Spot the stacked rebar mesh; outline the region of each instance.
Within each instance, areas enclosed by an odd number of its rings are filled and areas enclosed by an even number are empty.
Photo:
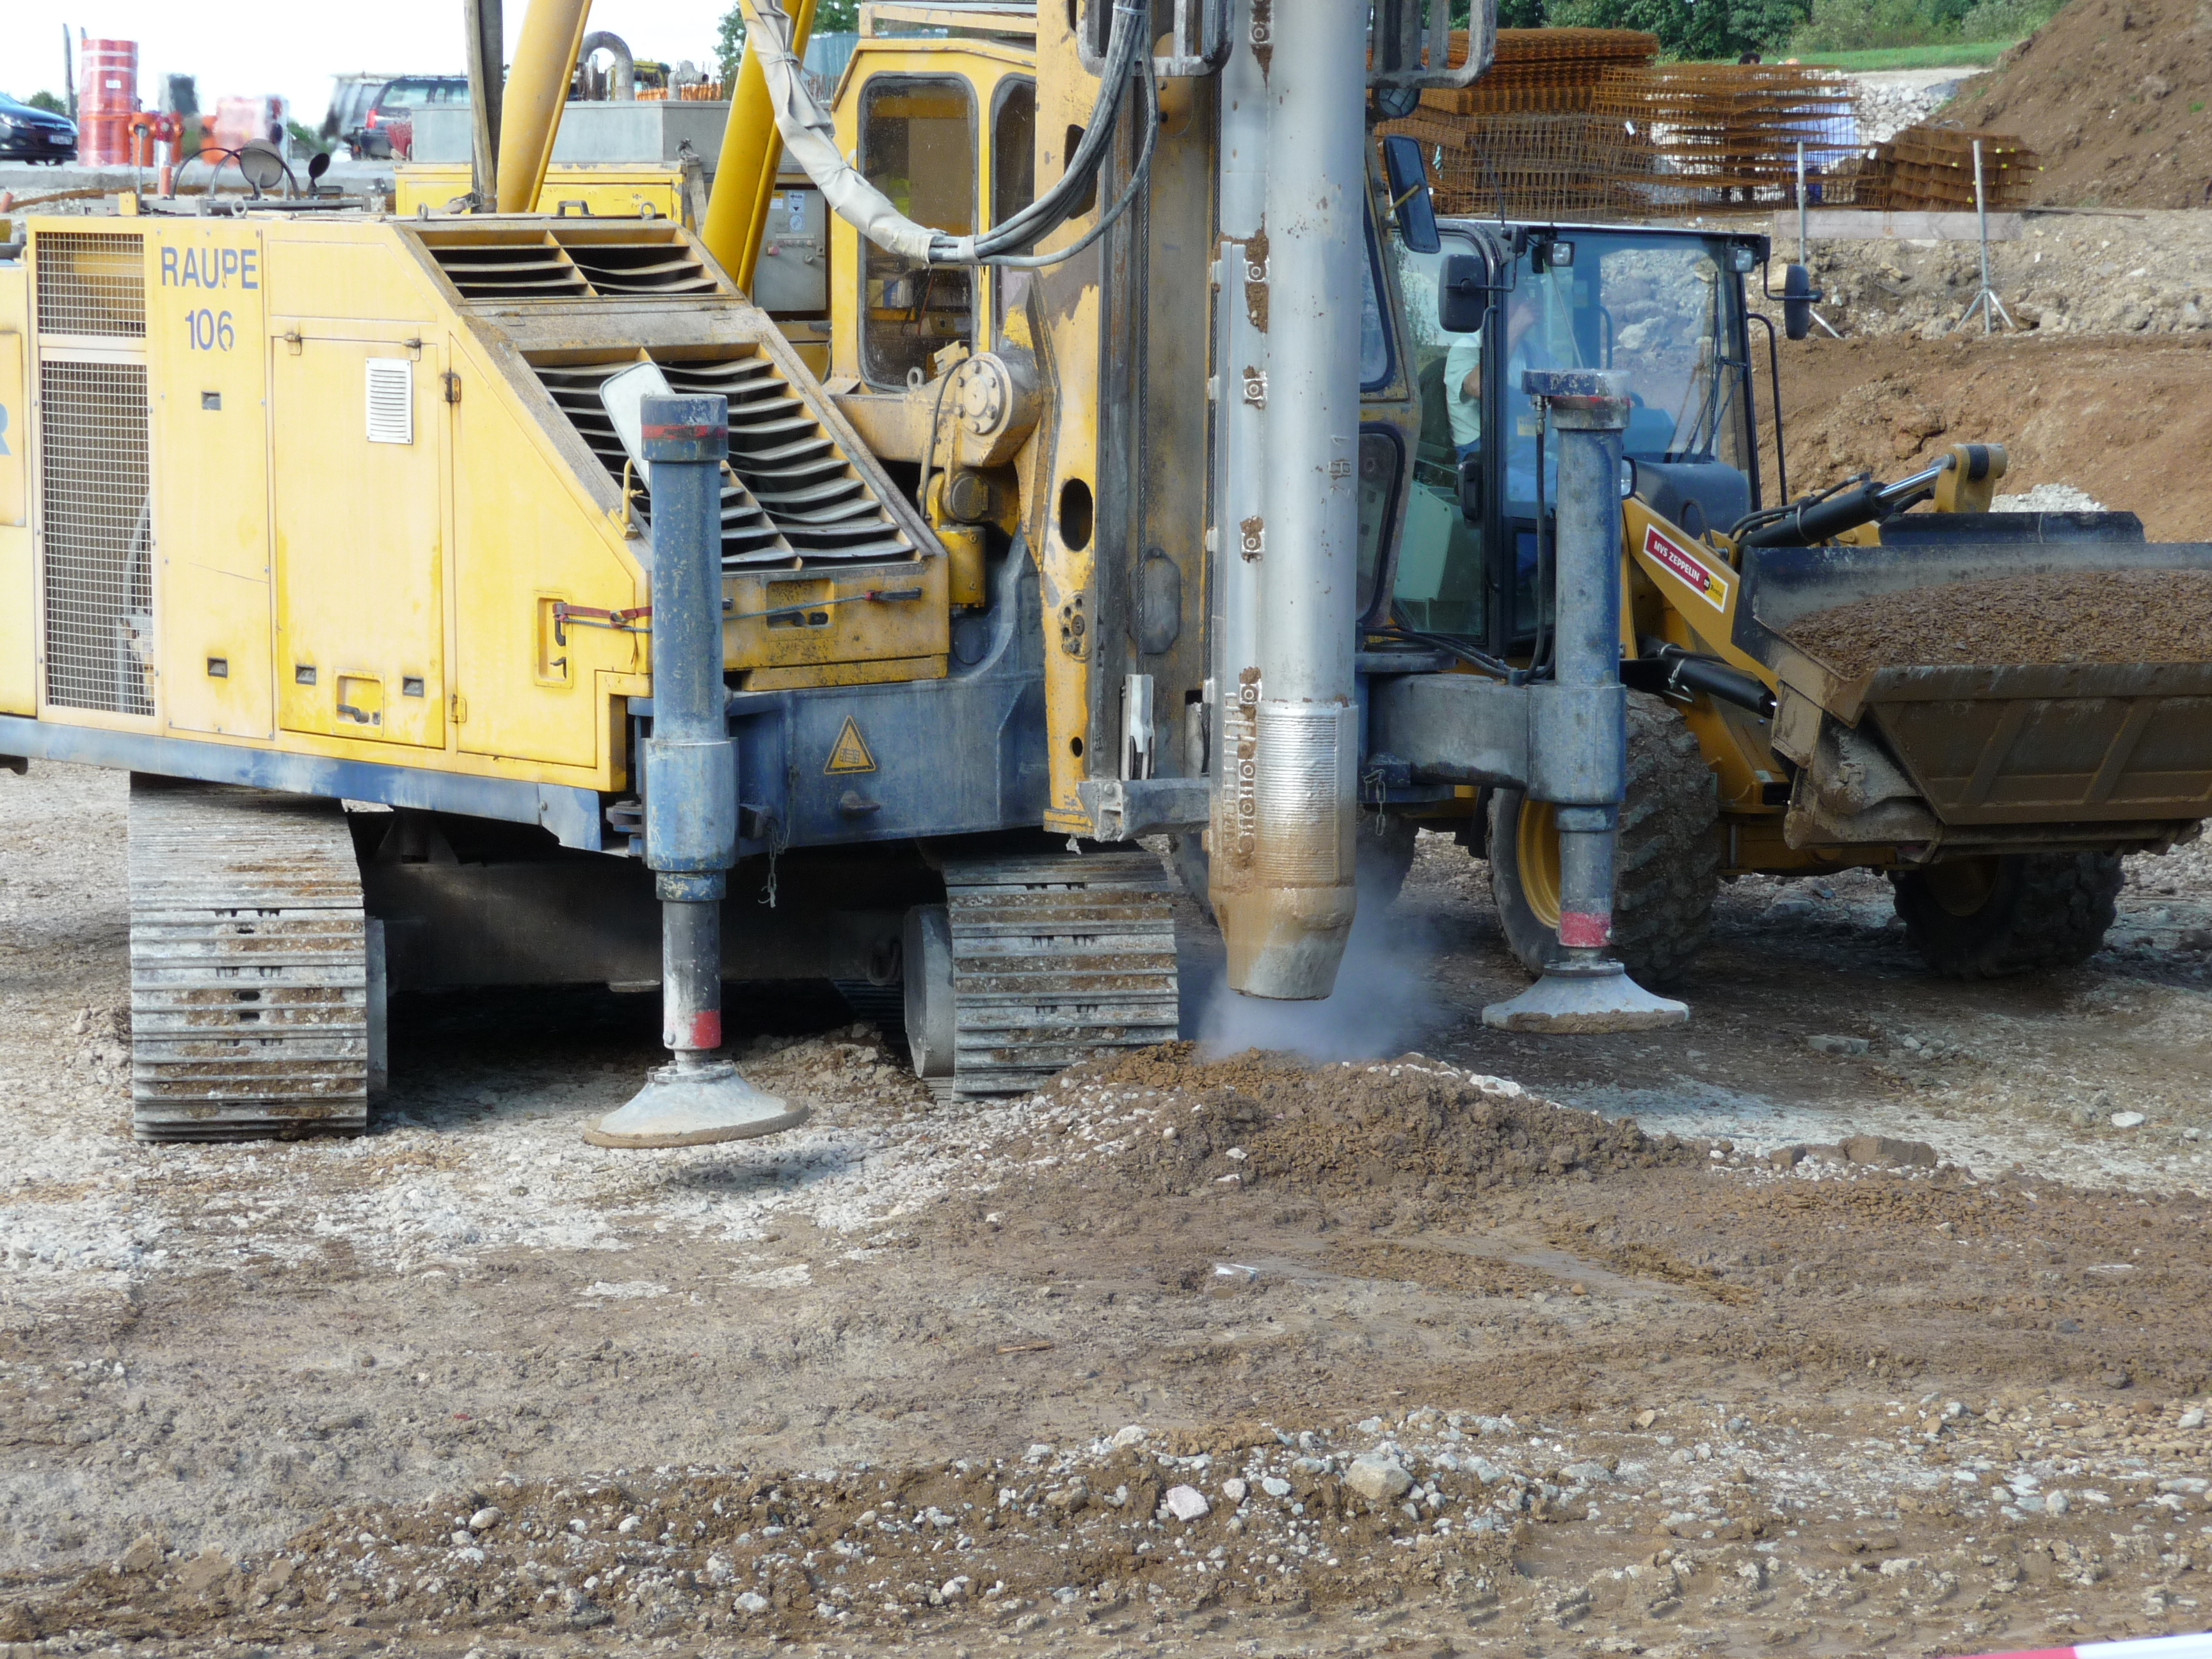
[[[1650,64],[1659,50],[1657,36],[1636,31],[1594,29],[1498,30],[1493,66],[1470,88],[1424,91],[1417,114],[1379,129],[1415,137],[1429,153],[1438,210],[1450,216],[1565,220],[1619,218],[1632,206],[1615,181],[1622,131],[1619,121],[1594,113],[1593,100],[1605,75]],[[1464,61],[1464,34],[1454,34],[1455,61]]]
[[[1973,147],[1980,142],[1985,204],[1990,211],[2015,210],[2024,204],[2035,175],[2040,171],[2039,158],[2020,138],[2010,135],[1972,132],[1948,125],[1922,125],[1906,128],[1875,149],[1860,179],[1856,204],[1885,210],[1972,211],[1975,207]]]
[[[1850,205],[1861,161],[1856,88],[1847,75],[1797,65],[1669,64],[1604,76],[1593,100],[1593,111],[1620,124],[1624,136],[1619,154],[1620,186],[1641,204],[1640,216],[1767,213],[1795,203],[1798,149],[1802,146],[1809,200],[1827,206]]]
[[[1767,213],[1794,203],[1798,147],[1803,145],[1808,198],[1821,205],[1852,205],[1863,161],[1854,83],[1837,72],[1796,65],[1656,64],[1657,37],[1629,30],[1500,30],[1494,67],[1467,90],[1425,92],[1416,114],[1380,130],[1414,137],[1430,154],[1438,210],[1448,215],[1568,221]]]

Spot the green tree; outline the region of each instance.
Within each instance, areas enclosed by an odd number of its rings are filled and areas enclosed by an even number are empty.
[[[321,135],[296,120],[287,120],[287,127],[295,153],[304,155],[329,152],[332,149],[334,140]]]
[[[733,3],[720,21],[717,39],[718,75],[726,91],[733,87],[743,51],[745,30],[743,6]],[[857,32],[860,0],[818,0],[811,27],[815,33]],[[796,0],[780,0],[788,12]],[[757,3],[779,3],[779,0],[757,0]]]
[[[31,94],[26,101],[30,107],[53,113],[67,115],[67,107],[63,100],[49,91],[40,90]]]
[[[1690,60],[1732,60],[1746,51],[1765,52],[1784,45],[1807,20],[1810,0],[1547,0],[1544,20],[1546,26],[1637,29],[1657,35],[1665,57]]]

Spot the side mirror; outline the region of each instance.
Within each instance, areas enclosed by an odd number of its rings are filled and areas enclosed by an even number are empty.
[[[1420,145],[1417,140],[1403,135],[1393,135],[1383,139],[1382,157],[1387,184],[1402,242],[1410,252],[1427,255],[1440,252],[1441,244]]]
[[[1482,453],[1478,453],[1463,459],[1459,465],[1459,494],[1461,511],[1464,519],[1471,523],[1480,523],[1483,516],[1485,495]]]
[[[319,152],[309,160],[307,169],[312,188],[318,185],[331,166],[331,160],[328,152]]]
[[[1438,323],[1444,332],[1463,334],[1476,331],[1484,323],[1490,286],[1483,261],[1474,254],[1454,254],[1444,258],[1438,286]]]
[[[1785,337],[1793,341],[1802,341],[1809,336],[1812,325],[1812,306],[1814,297],[1808,270],[1803,264],[1791,264],[1786,267],[1783,295]]]

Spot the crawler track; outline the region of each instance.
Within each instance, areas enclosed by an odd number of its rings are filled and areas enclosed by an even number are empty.
[[[299,1133],[359,1133],[365,1127],[371,1044],[368,933],[354,848],[338,803],[240,787],[133,778],[130,811],[132,1133],[138,1140],[234,1140]]]

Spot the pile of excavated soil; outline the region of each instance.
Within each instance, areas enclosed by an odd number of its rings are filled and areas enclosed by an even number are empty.
[[[2212,662],[2212,572],[2141,570],[2021,576],[1899,590],[1812,614],[1785,630],[1794,644],[1844,674],[1856,676],[1883,666],[2045,665]]]
[[[1080,1097],[1130,1089],[1152,1091],[1176,1105],[1154,1133],[1135,1136],[1116,1162],[1124,1179],[1151,1195],[1186,1194],[1225,1182],[1337,1199],[1388,1194],[1441,1198],[1548,1178],[1591,1179],[1598,1172],[1699,1161],[1704,1149],[1644,1135],[1634,1122],[1559,1107],[1525,1093],[1514,1085],[1409,1059],[1385,1065],[1302,1066],[1255,1052],[1214,1062],[1199,1060],[1193,1043],[1178,1043],[1068,1073],[1061,1087]]]
[[[1955,442],[2001,442],[2010,458],[2002,491],[2018,495],[2042,483],[2068,483],[2114,509],[2138,514],[2152,541],[2212,540],[2212,431],[2201,416],[2212,395],[2212,335],[2137,338],[1982,338],[1978,335],[1934,343],[1898,337],[1784,343],[1781,372],[1790,493],[1824,488],[1863,471],[1891,481],[1918,469]],[[1769,500],[1774,500],[1771,428],[1762,394],[1760,447]]]
[[[2204,111],[2212,96],[2212,11],[2196,0],[2075,0],[2042,29],[2005,56],[1990,73],[1970,82],[1944,114],[1975,130],[2015,133],[2039,154],[2044,169],[2029,198],[2039,204],[2145,207],[2205,206],[2212,183],[2212,122]]]

